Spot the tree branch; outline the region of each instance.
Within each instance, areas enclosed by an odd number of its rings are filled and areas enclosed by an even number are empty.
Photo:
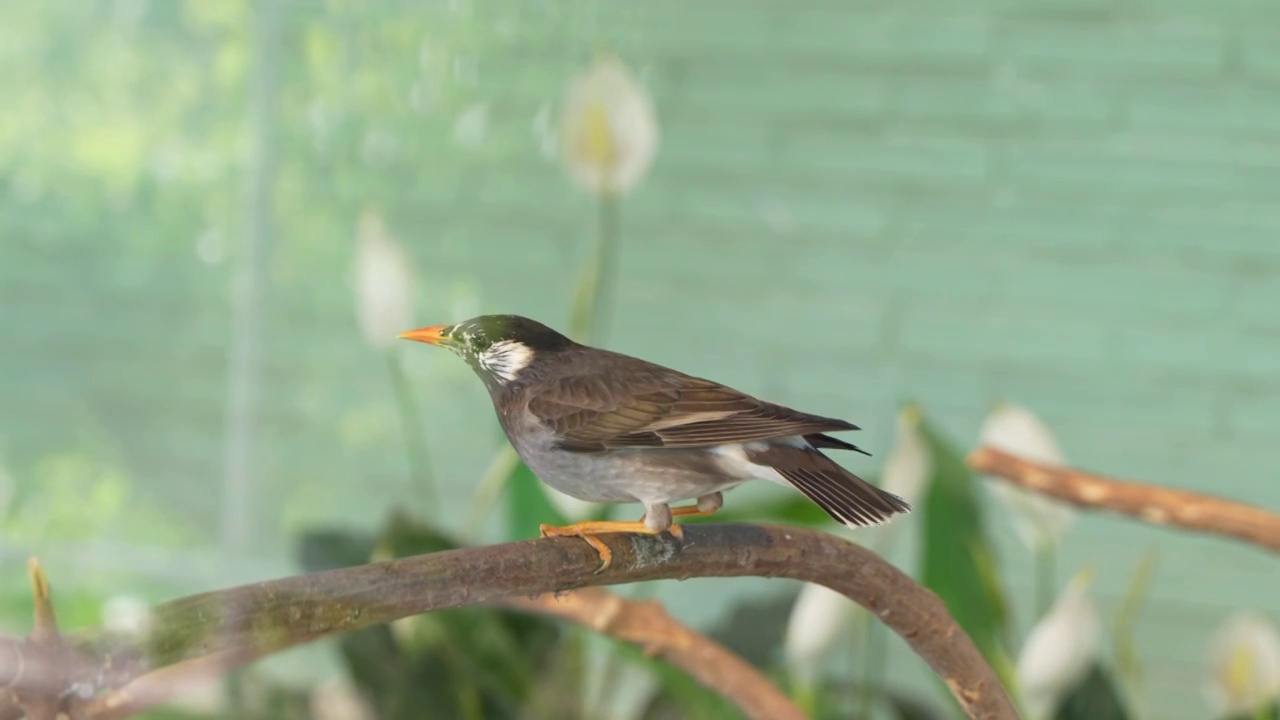
[[[1280,515],[1228,499],[1135,482],[1112,479],[1077,470],[1038,464],[991,447],[981,447],[969,455],[967,462],[976,471],[1000,477],[1016,485],[1083,507],[1107,510],[1137,518],[1152,524],[1172,526],[1239,539],[1280,553]]]
[[[940,675],[969,718],[1014,720],[1017,714],[995,674],[939,598],[873,552],[832,535],[794,527],[733,524],[688,525],[683,543],[669,536],[616,534],[601,536],[615,553],[611,567],[597,575],[599,560],[594,550],[577,538],[550,538],[447,551],[286,578],[187,597],[154,607],[145,637],[90,636],[75,644],[74,662],[61,655],[57,674],[30,671],[53,659],[19,641],[9,643],[22,661],[0,666],[0,687],[8,687],[15,698],[42,696],[65,698],[72,687],[81,698],[119,689],[132,680],[165,667],[210,655],[232,654],[244,661],[331,634],[343,633],[429,611],[587,587],[649,580],[700,577],[783,577],[822,584],[844,594],[870,610],[899,635]],[[40,681],[54,676],[67,680],[54,688]],[[0,716],[6,707],[0,697]]]
[[[657,601],[633,601],[596,588],[585,588],[567,593],[542,595],[534,598],[510,598],[500,603],[505,607],[559,617],[573,621],[599,632],[641,646],[647,655],[661,657],[738,706],[745,716],[754,720],[806,720],[803,712],[762,673],[715,641],[675,621]]]

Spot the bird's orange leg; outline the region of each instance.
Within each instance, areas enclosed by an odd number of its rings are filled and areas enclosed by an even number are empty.
[[[695,505],[672,508],[670,512],[672,517],[693,517],[713,515],[723,504],[723,495],[720,491],[698,498]]]
[[[671,509],[671,515],[674,517],[689,517],[712,516],[719,508],[704,510],[695,505],[688,506],[676,507]]]
[[[602,564],[596,571],[597,574],[610,566],[612,559],[612,552],[608,546],[595,535],[619,532],[655,535],[661,532],[650,529],[643,520],[639,521],[587,521],[564,526],[555,526],[547,524],[540,525],[540,533],[542,537],[580,537],[595,549],[601,558]],[[682,529],[673,523],[667,530],[675,537],[683,538]]]
[[[683,540],[683,528],[672,520],[666,528],[655,530],[646,523],[646,519],[643,515],[639,521],[589,521],[576,523],[566,526],[540,525],[540,533],[542,537],[580,537],[595,549],[601,558],[602,564],[596,571],[597,574],[610,566],[612,559],[612,550],[595,535],[617,532],[654,535],[669,531],[677,539]],[[695,505],[675,508],[668,510],[665,505],[654,507],[660,508],[672,518],[686,516],[708,516],[714,514],[723,504],[723,493],[718,492],[699,497]]]

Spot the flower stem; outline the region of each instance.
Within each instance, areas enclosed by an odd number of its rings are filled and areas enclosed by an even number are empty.
[[[386,355],[393,390],[400,416],[410,477],[410,487],[421,496],[424,507],[433,508],[437,506],[437,497],[434,479],[431,469],[427,442],[422,422],[414,397],[414,392],[411,383],[402,366],[398,353],[392,349]]]
[[[1035,551],[1036,579],[1036,601],[1035,605],[1037,617],[1042,617],[1048,612],[1052,605],[1056,594],[1056,544],[1049,541],[1040,544]]]
[[[619,203],[616,196],[606,194],[599,197],[597,235],[590,262],[584,270],[577,287],[569,325],[571,334],[585,342],[598,344],[604,340],[612,313],[617,271],[617,255],[619,232]]]
[[[883,625],[876,622],[867,622],[864,626],[867,632],[865,636],[866,662],[864,686],[859,710],[856,716],[861,720],[868,720],[873,717],[874,701],[881,694],[887,671],[888,658],[886,638]]]

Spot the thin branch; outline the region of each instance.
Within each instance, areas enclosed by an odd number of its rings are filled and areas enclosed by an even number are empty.
[[[981,447],[969,455],[967,462],[975,470],[1002,478],[1014,484],[1082,507],[1107,510],[1152,523],[1230,537],[1280,552],[1280,515],[1242,503],[1218,497],[1105,477],[1073,469],[1038,464],[991,447]]]
[[[212,654],[232,653],[243,662],[328,635],[343,633],[430,611],[588,587],[650,580],[701,577],[782,577],[821,584],[844,594],[870,610],[899,635],[940,675],[969,718],[1012,720],[1018,718],[1009,699],[987,663],[938,597],[871,551],[826,533],[793,527],[734,524],[688,525],[683,543],[669,536],[615,534],[602,536],[613,552],[613,565],[597,574],[599,558],[592,548],[577,538],[549,538],[447,551],[269,581],[187,597],[154,607],[145,637],[91,636],[79,640],[75,661],[62,659],[59,676],[68,678],[81,696],[110,692],[152,671]],[[24,662],[0,665],[0,687],[8,686],[19,697],[37,695],[64,697],[70,686],[48,687],[32,680],[47,674],[16,672],[19,665],[33,666],[52,658],[21,654],[28,647],[21,641],[12,644]]]
[[[803,712],[762,673],[714,640],[691,629],[674,620],[657,601],[633,601],[596,588],[586,588],[566,593],[541,595],[533,598],[509,598],[501,603],[504,607],[555,616],[576,622],[594,630],[640,646],[648,656],[662,658],[739,707],[746,717],[756,720],[806,720]]]

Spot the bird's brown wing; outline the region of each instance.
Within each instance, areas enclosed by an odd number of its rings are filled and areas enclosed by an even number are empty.
[[[645,363],[614,374],[594,373],[565,377],[545,385],[528,403],[528,409],[557,435],[561,448],[581,452],[597,452],[615,448],[700,447],[834,431],[859,429],[846,421],[807,414],[761,400],[708,380],[689,376]]]

